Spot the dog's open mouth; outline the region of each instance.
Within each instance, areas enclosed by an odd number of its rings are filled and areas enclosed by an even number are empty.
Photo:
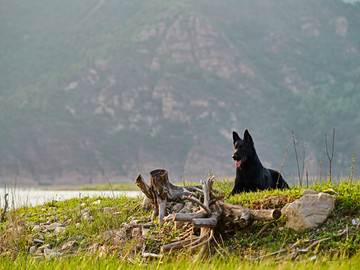
[[[235,160],[235,166],[238,168],[240,168],[242,164],[246,161],[246,157],[244,157],[240,160]]]

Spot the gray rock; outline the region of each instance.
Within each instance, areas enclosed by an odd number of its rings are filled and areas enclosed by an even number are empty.
[[[59,234],[61,232],[65,230],[65,227],[56,227],[54,231],[55,234]]]
[[[75,245],[73,244],[77,242],[75,241],[70,241],[66,243],[61,247],[60,251],[68,250],[69,249],[73,247]]]
[[[325,221],[331,211],[333,210],[336,198],[328,194],[322,193],[317,194],[310,194],[303,196],[297,200],[292,203],[288,204],[282,209],[282,214],[286,215],[286,222],[285,227],[293,229],[298,232],[301,232],[311,228],[317,227],[320,224]]]
[[[103,212],[106,214],[112,214],[110,213],[114,212],[113,208],[109,207],[104,207]]]
[[[44,255],[46,259],[57,258],[61,256],[61,253],[58,252],[50,249],[45,249],[44,251]]]
[[[102,200],[98,200],[96,201],[95,201],[91,204],[94,205],[100,205],[101,201]]]
[[[93,217],[88,213],[90,212],[84,212],[82,215],[81,219],[87,221],[92,221],[93,219]]]
[[[304,196],[310,194],[318,194],[319,192],[309,189],[305,189],[304,191],[303,189],[301,196]]]
[[[39,230],[42,228],[38,225],[35,225],[32,230],[32,231]]]
[[[110,241],[115,245],[119,245],[126,237],[126,230],[123,229],[119,231],[117,230],[112,230],[103,232],[102,235],[105,239],[106,241]]]
[[[106,231],[102,233],[102,236],[106,239],[104,240],[108,240],[115,237],[125,237],[126,235],[126,231],[124,230],[108,230],[110,231]]]
[[[40,245],[44,244],[44,241],[40,239],[35,238],[33,241],[33,244],[36,245]]]
[[[29,249],[29,253],[31,254],[35,254],[36,250],[36,246],[31,246]]]
[[[41,246],[36,250],[38,251],[42,251],[46,249],[50,249],[50,245],[48,244],[46,244]]]
[[[59,223],[53,223],[49,225],[45,228],[48,230],[54,230],[58,227],[63,227],[63,224]]]
[[[42,240],[44,240],[45,239],[42,233],[38,233],[34,235],[34,240],[36,238]]]
[[[90,210],[88,209],[90,208],[85,208],[80,211],[80,212],[82,215]]]
[[[45,248],[43,251],[43,252],[45,255],[49,254],[53,252],[52,249],[48,248]]]

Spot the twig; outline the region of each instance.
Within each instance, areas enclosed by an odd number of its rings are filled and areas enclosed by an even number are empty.
[[[189,193],[191,195],[196,197],[198,195],[196,193],[192,192],[187,189],[185,188],[187,187],[183,187],[183,192],[185,193]],[[201,188],[200,190],[199,188],[198,191],[202,192]]]
[[[281,249],[275,252],[274,252],[253,258],[247,257],[246,259],[250,260],[255,261],[266,258],[272,256],[281,254],[293,249],[297,249],[296,250],[287,255],[278,258],[276,259],[287,258],[295,258],[297,255],[306,253],[310,251],[310,250],[318,245],[323,242],[331,240],[331,237],[326,237],[328,238],[321,239],[314,242],[307,247],[308,248],[300,249],[296,248],[297,244],[303,240],[298,240],[297,242],[293,244],[287,249]],[[338,235],[336,236],[340,236],[344,234],[349,230],[346,229]]]
[[[266,258],[272,256],[280,254],[288,251],[288,249],[282,249],[271,253],[256,257],[257,258],[252,258],[248,256],[244,257],[248,260],[255,261]]]
[[[307,189],[309,186],[309,182],[308,175],[308,171],[306,171],[306,175]]]
[[[280,179],[283,168],[284,167],[287,155],[290,142],[288,142],[286,147],[285,156],[284,154],[283,164],[282,162],[278,177],[277,182],[278,185]]]
[[[352,155],[351,170],[349,182],[352,183],[354,172],[354,164],[355,160],[354,158],[354,154],[352,151]]]
[[[271,224],[274,222],[269,222],[265,224],[256,235],[257,237],[267,229],[270,225]]]
[[[296,160],[297,164],[298,171],[299,183],[301,187],[302,185],[302,181],[300,173],[300,170],[298,156],[296,146],[296,139],[294,133],[294,131],[292,131],[292,136],[293,142],[295,153]]]
[[[326,237],[328,238],[321,239],[316,241],[309,246],[305,249],[303,249],[307,251],[305,252],[307,252],[314,247],[321,243],[326,241],[331,240],[331,237]]]
[[[112,185],[109,180],[105,173],[104,169],[102,168],[101,168],[104,179],[106,180],[109,185],[114,199],[115,199],[115,196],[114,191]]]
[[[321,184],[322,172],[322,163],[320,160],[320,168],[319,177],[319,181]]]

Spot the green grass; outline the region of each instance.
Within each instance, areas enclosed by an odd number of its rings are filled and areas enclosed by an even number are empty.
[[[0,258],[0,270],[17,269],[51,269],[55,270],[70,269],[105,269],[109,270],[114,269],[188,269],[204,269],[208,270],[217,269],[245,269],[275,269],[292,270],[297,269],[318,270],[323,269],[330,270],[359,269],[360,265],[360,256],[349,258],[338,258],[330,259],[326,257],[321,257],[316,260],[288,261],[276,262],[273,260],[266,260],[259,262],[250,262],[242,260],[235,256],[225,257],[217,257],[210,260],[197,260],[184,256],[176,260],[169,260],[165,259],[161,261],[157,260],[148,261],[140,260],[120,260],[116,257],[112,256],[103,256],[105,257],[94,256],[90,257],[86,255],[75,257],[47,260],[39,260],[25,256],[21,256],[14,260],[7,258]]]
[[[204,269],[208,270],[217,269],[250,269],[287,269],[291,270],[298,269],[317,270],[324,269],[328,270],[359,269],[360,265],[360,257],[354,257],[350,259],[344,258],[338,258],[331,260],[325,257],[319,259],[315,261],[286,261],[277,263],[272,260],[267,260],[260,262],[253,263],[242,260],[233,256],[226,258],[217,257],[211,260],[194,260],[184,256],[178,260],[148,261],[139,260],[133,261],[121,260],[112,256],[100,257],[96,256],[92,257],[84,256],[79,257],[57,259],[51,260],[38,260],[27,257],[21,257],[14,260],[0,258],[0,269],[49,269],[57,270],[68,269],[105,269],[109,270],[114,269],[187,269]]]
[[[87,185],[82,187],[83,190],[107,190],[126,191],[138,191],[140,190],[136,184],[124,183],[112,183],[111,185],[109,184],[101,184]]]
[[[360,265],[360,229],[352,224],[352,220],[360,217],[360,184],[343,180],[340,184],[320,183],[315,184],[308,188],[320,191],[332,189],[336,192],[337,200],[335,207],[327,220],[317,228],[298,233],[284,227],[285,218],[270,222],[255,221],[252,225],[233,234],[218,238],[218,245],[214,244],[205,257],[197,260],[197,253],[184,250],[164,254],[163,259],[145,259],[140,256],[144,244],[150,252],[159,253],[159,246],[180,235],[170,223],[152,228],[143,240],[135,239],[130,237],[125,241],[117,243],[106,238],[103,233],[107,231],[120,229],[122,224],[137,220],[143,223],[150,221],[151,213],[143,210],[139,207],[142,198],[117,197],[113,198],[89,197],[60,201],[51,201],[41,206],[20,208],[11,210],[6,221],[0,225],[0,269],[88,269],[92,268],[107,269],[204,269],[305,269],[359,269]],[[290,190],[277,190],[238,194],[225,200],[228,202],[252,207],[254,201],[271,196],[280,195],[295,198],[299,198],[304,188],[294,187]],[[44,235],[44,244],[49,244],[52,249],[58,249],[71,240],[75,241],[71,252],[65,252],[59,257],[53,258],[37,257],[28,253],[32,241],[38,232]],[[308,241],[315,241],[329,237],[329,241],[323,242],[295,260],[281,259],[281,255],[271,256],[255,262],[246,260],[246,258],[260,256],[286,248],[295,243],[300,250],[309,246]],[[67,225],[65,230],[57,234],[51,231],[33,229],[37,224],[58,222]],[[224,181],[217,181],[214,186],[229,195],[232,183]],[[84,221],[80,211],[86,211],[93,217],[93,221]],[[349,228],[348,234],[339,236],[339,231]],[[98,245],[96,252],[90,252],[90,247]],[[104,213],[105,206],[112,209],[111,213]]]

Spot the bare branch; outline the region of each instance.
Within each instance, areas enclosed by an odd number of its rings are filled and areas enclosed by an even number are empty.
[[[173,221],[185,221],[190,222],[195,218],[204,218],[208,217],[208,213],[203,211],[195,213],[176,213],[173,217]]]
[[[182,199],[185,199],[193,202],[197,204],[206,211],[206,212],[210,217],[212,213],[211,212],[211,211],[208,206],[204,205],[201,201],[193,197],[187,196],[182,196]]]
[[[329,154],[328,147],[327,139],[327,135],[325,132],[325,143],[327,156],[329,160],[329,179],[330,183],[332,182],[331,177],[332,173],[331,168],[332,170],[332,163],[334,152],[335,135],[335,128],[333,128],[332,143],[332,150],[331,154]]]
[[[220,214],[219,213],[215,213],[209,218],[196,218],[192,220],[192,224],[196,227],[203,227],[210,228],[214,228],[217,226],[219,218],[220,218]]]

